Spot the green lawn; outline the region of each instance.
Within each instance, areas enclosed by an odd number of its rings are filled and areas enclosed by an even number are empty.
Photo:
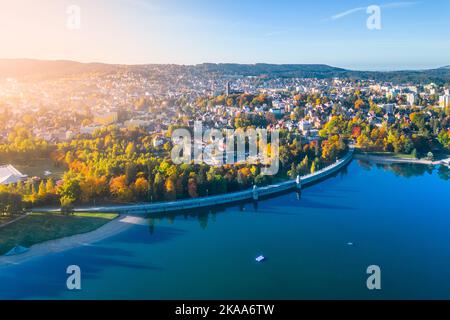
[[[389,157],[393,158],[404,159],[415,159],[413,155],[409,154],[396,153],[392,152],[369,152],[370,155],[379,156]]]
[[[4,216],[0,216],[0,225],[2,225],[8,223],[8,222],[13,220],[16,217]]]
[[[357,148],[356,151],[357,154],[376,156],[381,157],[385,157],[403,159],[415,159],[411,154],[407,154],[391,152],[377,151],[368,151],[366,152],[362,150]]]
[[[26,247],[30,247],[35,244],[41,243],[47,241],[85,233],[93,231],[119,216],[115,214],[108,213],[102,214],[95,213],[91,214],[87,213],[78,213],[73,215],[67,216],[56,214],[33,213],[25,218],[4,227],[0,228],[0,255],[5,254],[16,245],[20,245]]]
[[[412,154],[407,154],[391,152],[376,151],[370,152],[370,150],[367,154],[369,155],[382,157],[386,157],[400,159],[415,159]],[[434,160],[439,160],[446,159],[450,157],[450,155],[447,151],[444,150],[440,151],[434,151]],[[357,149],[357,153],[360,154],[366,154],[367,153],[363,151],[359,149]],[[425,159],[426,155],[422,155],[420,159]]]
[[[27,175],[30,177],[38,176],[37,177],[45,178],[44,172],[49,170],[52,174],[47,177],[57,180],[61,179],[64,173],[65,169],[62,167],[56,167],[50,159],[30,159],[30,162],[26,163],[22,163],[18,162],[16,163],[12,163],[20,172]]]

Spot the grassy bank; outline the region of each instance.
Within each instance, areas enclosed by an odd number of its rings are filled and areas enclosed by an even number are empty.
[[[117,214],[100,214],[78,213],[73,215],[67,216],[55,214],[48,214],[34,213],[24,218],[0,229],[0,255],[5,254],[15,246],[20,245],[26,247],[30,247],[35,244],[41,243],[47,241],[90,232],[95,230],[117,217]]]
[[[356,149],[356,154],[367,155],[381,157],[396,159],[405,159],[414,160],[426,159],[426,155],[422,155],[417,159],[411,154],[397,153],[393,152],[375,151],[368,151],[366,152],[360,149]],[[449,159],[450,155],[447,150],[442,150],[440,151],[434,151],[433,154],[434,160],[437,161],[445,159]]]
[[[413,155],[409,154],[396,153],[392,152],[370,152],[367,154],[374,156],[387,157],[397,159],[416,159]],[[363,152],[360,153],[364,154]]]
[[[0,226],[9,222],[15,219],[17,217],[9,216],[4,216],[0,215]]]

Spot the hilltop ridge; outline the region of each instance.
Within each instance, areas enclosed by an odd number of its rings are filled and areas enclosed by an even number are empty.
[[[417,83],[434,82],[440,84],[450,84],[450,66],[426,70],[380,71],[366,71],[350,70],[331,66],[324,64],[268,64],[264,63],[250,64],[220,63],[206,63],[195,65],[169,65],[153,64],[129,65],[98,63],[84,63],[66,60],[57,60],[53,61],[28,59],[0,59],[0,77],[24,78],[31,79],[52,79],[90,73],[106,73],[123,71],[136,72],[147,72],[156,67],[170,67],[180,72],[197,72],[238,76],[262,76],[288,78],[333,78],[368,79],[398,83],[413,82]]]

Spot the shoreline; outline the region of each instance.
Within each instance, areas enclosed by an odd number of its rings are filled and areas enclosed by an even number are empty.
[[[280,193],[296,189],[300,189],[304,186],[320,181],[327,178],[340,170],[351,162],[354,154],[352,148],[343,158],[332,164],[314,173],[299,177],[298,180],[289,180],[271,185],[249,189],[242,191],[206,197],[181,200],[170,202],[133,204],[125,205],[109,205],[93,207],[83,207],[77,208],[73,211],[81,213],[86,212],[90,213],[113,212],[123,214],[129,214],[144,215],[158,213],[165,213],[204,208],[213,207],[219,205],[227,205],[249,200],[257,200],[262,197],[275,196]],[[60,208],[40,208],[33,211],[47,213],[58,212]]]
[[[9,266],[16,265],[29,260],[77,248],[90,245],[121,233],[129,229],[139,223],[135,223],[137,218],[121,215],[99,228],[93,231],[86,233],[48,241],[34,245],[26,252],[22,254],[13,256],[0,256],[0,268],[4,268]]]
[[[259,188],[256,190],[249,190],[241,192],[198,199],[188,200],[183,200],[176,202],[156,204],[151,205],[116,206],[82,209],[75,210],[75,212],[116,212],[120,214],[116,219],[91,232],[49,241],[31,246],[29,251],[19,255],[13,256],[0,256],[0,267],[15,265],[30,259],[61,252],[83,246],[87,246],[118,234],[132,227],[132,226],[141,224],[142,218],[130,215],[131,213],[136,214],[163,213],[226,204],[232,204],[239,201],[251,199],[258,200],[259,197],[275,196],[280,193],[314,183],[327,178],[340,170],[351,162],[353,158],[353,149],[347,155],[335,163],[325,168],[314,173],[301,177],[299,182],[292,180],[277,184]],[[55,212],[57,209],[42,209],[34,211],[39,212]]]
[[[449,166],[444,162],[449,160],[450,159],[436,161],[421,159],[397,158],[389,156],[380,156],[371,154],[355,153],[353,158],[360,160],[364,160],[376,162],[389,164],[390,163],[404,163],[415,164],[430,165],[434,166],[439,165],[445,165]]]
[[[142,213],[151,213],[150,211],[140,208],[138,204],[131,206],[113,206],[94,208],[80,209],[74,211],[78,212],[89,211],[93,212],[100,211],[108,212],[115,211],[121,215],[96,230],[86,233],[48,241],[34,245],[26,252],[22,254],[14,256],[0,256],[0,268],[16,265],[32,259],[81,247],[88,246],[121,233],[131,228],[136,225],[143,225],[143,218],[129,214],[132,213],[142,215]],[[313,174],[301,177],[301,181],[300,186],[307,185],[320,181],[339,171],[354,159],[365,160],[383,163],[407,163],[429,165],[446,165],[441,161],[433,161],[427,160],[386,157],[367,154],[353,153],[352,151],[338,162],[323,169]],[[258,188],[258,193],[259,197],[274,196],[279,193],[293,189],[298,187],[296,181],[287,181],[279,184]],[[177,202],[156,204],[156,206],[174,206],[161,212],[177,211],[185,209],[185,204],[186,200]],[[228,198],[234,194],[230,194],[200,199],[195,199],[199,204],[212,200],[218,205],[217,199],[214,201],[215,198],[220,197],[224,200],[226,200],[225,204],[233,204],[235,199]],[[249,190],[237,193],[233,196],[244,197],[245,199],[253,197],[253,190]],[[44,212],[55,212],[56,209],[43,209],[35,211]],[[17,219],[8,223],[9,224],[19,220]]]

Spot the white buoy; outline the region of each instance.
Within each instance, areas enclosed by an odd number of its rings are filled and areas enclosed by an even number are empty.
[[[255,260],[256,260],[256,262],[260,263],[264,261],[266,258],[262,255],[258,256]]]

